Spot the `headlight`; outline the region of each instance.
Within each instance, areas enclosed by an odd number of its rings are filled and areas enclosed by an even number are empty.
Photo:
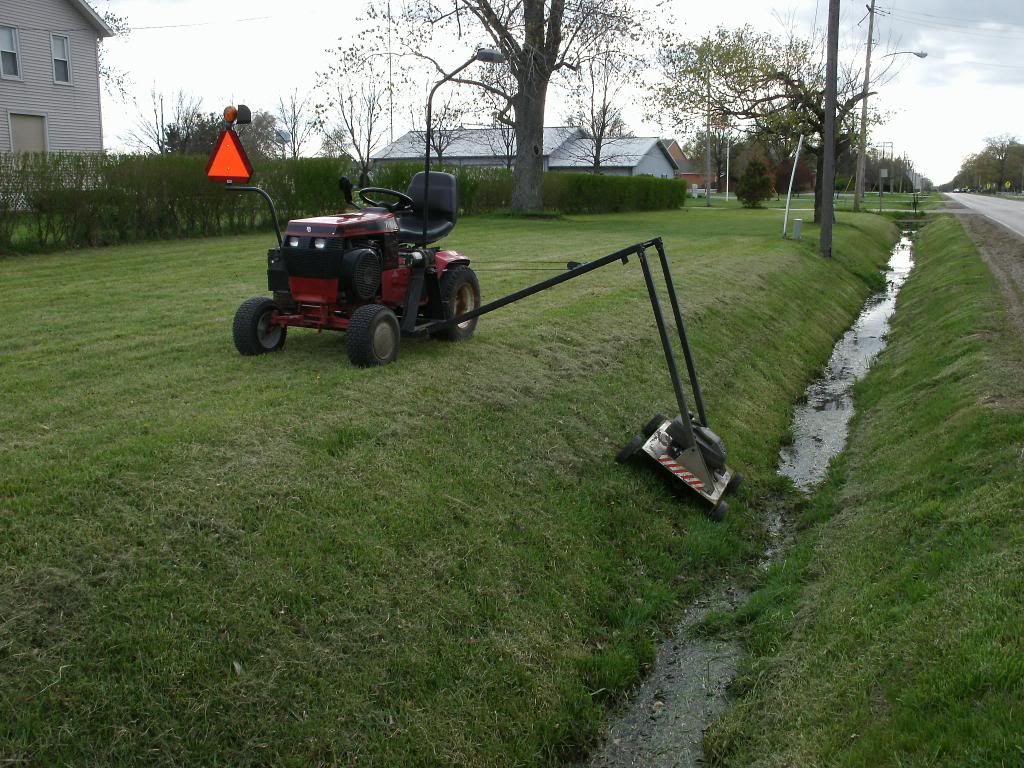
[[[287,240],[287,245],[291,247],[298,247],[299,243],[299,237],[289,237]]]
[[[324,249],[326,246],[326,239],[322,238],[316,238],[313,242],[314,248],[319,249]]]

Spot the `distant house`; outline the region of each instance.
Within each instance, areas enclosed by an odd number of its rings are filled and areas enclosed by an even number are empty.
[[[600,173],[611,175],[648,175],[672,179],[678,167],[663,143],[657,138],[608,139],[602,150]],[[442,153],[442,162],[453,165],[492,167],[509,167],[514,159],[515,147],[508,133],[499,128],[460,128],[451,135],[451,141]],[[569,127],[545,127],[542,154],[545,171],[565,171],[588,172],[592,170],[594,150],[593,140],[587,138],[581,129]],[[376,162],[417,161],[424,157],[424,132],[410,131],[371,157]]]
[[[0,152],[102,151],[103,147],[98,62],[98,40],[115,34],[85,0],[32,0],[28,2],[3,0],[0,4]]]
[[[676,177],[685,180],[688,186],[704,188],[705,173],[699,168],[698,164],[688,158],[676,140],[671,140],[665,140],[666,149],[673,158],[677,166]],[[713,187],[718,186],[713,183]]]

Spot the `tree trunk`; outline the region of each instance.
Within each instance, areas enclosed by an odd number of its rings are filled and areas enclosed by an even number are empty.
[[[520,83],[520,90],[515,102],[516,161],[513,170],[511,208],[517,211],[541,210],[543,206],[543,180],[544,166],[543,143],[543,123],[548,79],[535,72],[530,83]]]

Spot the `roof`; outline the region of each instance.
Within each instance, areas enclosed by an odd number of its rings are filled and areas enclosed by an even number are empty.
[[[635,167],[656,147],[675,170],[678,165],[660,139],[647,137],[630,137],[626,138],[605,139],[601,152],[601,166],[610,168],[619,167]],[[549,159],[549,167],[577,167],[584,168],[593,165],[594,143],[592,139],[579,137],[572,141],[564,143]]]
[[[504,155],[505,147],[500,128],[459,128],[451,144],[442,152],[448,159],[461,158],[495,157]],[[423,131],[409,131],[394,142],[373,154],[371,159],[401,159],[418,160],[423,157]],[[583,134],[577,127],[544,127],[543,156],[549,156],[570,138]]]
[[[89,21],[99,34],[100,37],[114,37],[115,33],[104,20],[85,0],[68,0],[69,4],[76,9]]]
[[[548,158],[550,167],[571,167],[588,168],[592,163],[594,141],[586,138],[581,129],[568,126],[544,127],[543,155]],[[500,128],[460,128],[443,154],[447,160],[502,157],[506,151]],[[674,169],[680,167],[659,138],[645,138],[606,139],[602,152],[602,167],[635,167],[656,145]],[[411,131],[372,155],[373,160],[420,160],[423,156],[423,131]]]

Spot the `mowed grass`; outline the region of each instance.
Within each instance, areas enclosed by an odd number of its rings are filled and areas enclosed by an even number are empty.
[[[779,488],[773,467],[791,406],[874,285],[896,230],[875,216],[841,217],[834,261],[817,258],[812,243],[780,240],[776,212],[725,212],[712,218],[680,211],[539,222],[492,219],[464,220],[447,242],[475,259],[486,300],[544,277],[569,259],[586,260],[658,234],[666,238],[712,418],[748,482],[723,525],[709,522],[693,498],[675,495],[650,468],[614,465],[612,456],[657,410],[674,413],[672,395],[638,264],[609,267],[484,318],[468,344],[407,341],[396,364],[371,371],[349,366],[340,334],[293,330],[282,353],[243,359],[233,348],[230,329],[236,306],[265,287],[265,236],[184,241],[0,260],[9,325],[0,354],[0,564],[0,761],[32,764],[543,765],[579,755],[601,735],[607,710],[642,673],[664,623],[703,586],[758,556],[764,537],[763,507]]]
[[[806,191],[794,194],[790,202],[791,226],[793,218],[802,218],[807,225],[813,218],[814,194]],[[891,193],[887,191],[882,196],[882,208],[886,213],[914,211],[914,193]],[[721,208],[738,209],[743,207],[733,189],[730,193],[730,199],[726,201],[723,193],[713,194],[711,200],[711,208]],[[943,202],[943,196],[939,193],[924,193],[918,195],[917,211],[921,211],[940,206]],[[834,202],[837,213],[853,211],[853,193],[840,193]],[[770,209],[786,209],[786,190],[781,188],[776,196],[762,202],[760,206]],[[867,212],[879,212],[879,196],[877,192],[870,192],[865,195],[862,202],[862,211]],[[686,206],[696,209],[706,209],[704,197],[689,198]],[[781,235],[782,221],[780,217],[778,227]]]
[[[1024,763],[1024,515],[1024,350],[1007,325],[998,287],[958,223],[946,218],[924,229],[918,242],[916,266],[898,301],[888,348],[856,391],[857,412],[847,453],[834,465],[830,479],[802,514],[798,546],[775,566],[739,618],[748,624],[751,655],[737,685],[738,703],[710,732],[705,743],[716,764],[754,766],[1014,766]]]

